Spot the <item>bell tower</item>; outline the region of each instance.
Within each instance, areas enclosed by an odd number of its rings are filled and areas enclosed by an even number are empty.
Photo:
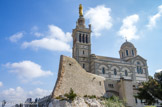
[[[90,71],[90,62],[91,46],[91,25],[89,25],[89,28],[86,28],[85,24],[85,20],[83,14],[83,8],[81,4],[79,6],[79,17],[76,23],[76,27],[77,28],[73,29],[72,35],[73,39],[73,50],[72,54],[73,58],[75,58],[82,67],[88,72]]]

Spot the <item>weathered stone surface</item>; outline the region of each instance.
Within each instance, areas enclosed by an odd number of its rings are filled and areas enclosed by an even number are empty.
[[[60,95],[64,95],[64,94],[69,92],[69,91],[71,87],[78,96],[91,95],[95,95],[99,97],[104,95],[105,94],[105,90],[104,83],[105,78],[104,78],[100,76],[89,73],[85,71],[75,59],[69,57],[63,56],[61,56],[60,61],[58,76],[57,81],[55,85],[55,87],[52,94],[52,98],[54,98]]]
[[[87,98],[77,97],[73,102],[69,102],[65,100],[62,101],[54,99],[52,100],[48,107],[104,107],[104,105],[102,105],[100,100],[95,99],[91,99]]]
[[[91,99],[87,98],[86,100],[85,98],[86,105],[87,103],[89,107],[104,107],[101,103],[101,101],[96,99]]]
[[[71,107],[71,104],[65,100],[61,101],[56,99],[53,99],[49,105],[48,107]]]

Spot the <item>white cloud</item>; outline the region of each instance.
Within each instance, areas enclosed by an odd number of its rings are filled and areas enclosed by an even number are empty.
[[[23,102],[26,96],[24,93],[25,93],[23,89],[20,87],[15,88],[17,89],[10,88],[6,90],[4,90],[1,92],[0,93],[0,99],[2,100],[6,100],[6,101],[10,100],[10,104],[12,101],[12,103],[16,102],[15,103],[19,102]]]
[[[9,40],[12,42],[16,42],[22,38],[24,34],[22,33],[24,32],[19,32],[9,37]]]
[[[41,37],[45,35],[44,34],[37,31],[39,30],[38,26],[33,26],[31,29],[31,34],[37,37]]]
[[[147,26],[147,27],[151,29],[156,26],[156,23],[158,19],[162,16],[162,5],[158,6],[158,13],[157,13],[149,18],[149,22]]]
[[[34,40],[30,42],[24,42],[22,46],[25,48],[30,47],[34,48],[35,49],[42,48],[52,51],[66,51],[71,52],[70,45],[58,40],[54,39],[50,38],[52,39],[48,38],[43,38],[39,40]]]
[[[85,17],[85,18],[89,19],[89,20],[92,25],[92,31],[93,31],[95,36],[101,36],[100,30],[101,31],[105,29],[107,29],[107,30],[111,28],[112,26],[112,17],[110,15],[111,9],[104,6],[104,5],[100,5],[94,8],[90,8],[87,12],[86,10]]]
[[[38,32],[34,32],[34,34],[37,38],[38,37],[44,36],[42,33]]]
[[[59,27],[52,25],[47,26],[49,27],[49,30],[46,37],[40,39],[34,40],[30,42],[24,42],[22,45],[23,48],[31,47],[32,48],[37,49],[41,48],[46,49],[52,51],[64,51],[71,52],[71,50],[69,42],[72,40],[71,33],[67,32],[68,33],[64,33]]]
[[[0,87],[4,86],[3,85],[3,84],[0,80]]]
[[[6,90],[1,91],[0,94],[0,101],[5,100],[6,100],[7,103],[6,106],[10,106],[14,105],[18,103],[18,104],[23,103],[24,103],[27,98],[33,98],[31,99],[35,100],[35,98],[41,98],[45,96],[50,95],[52,91],[50,90],[46,90],[39,88],[37,88],[31,91],[26,91],[21,87],[16,87],[18,88],[13,89],[15,88],[10,88]]]
[[[138,22],[139,18],[140,17],[136,14],[129,16],[124,19],[123,20],[123,25],[121,27],[119,32],[118,33],[119,35],[123,37],[123,38],[128,40],[137,39],[139,38],[139,35],[135,34],[137,33],[137,29],[135,25],[133,24],[136,24]]]
[[[162,71],[162,69],[159,69],[154,72],[158,73]]]
[[[62,29],[59,28],[59,27],[52,25],[47,26],[49,27],[49,38],[54,38],[63,42],[70,42],[72,40],[71,33],[68,32],[66,33],[63,32]]]
[[[8,63],[5,65],[9,70],[9,72],[15,73],[19,75],[17,76],[21,77],[19,78],[25,81],[40,77],[53,75],[54,74],[50,71],[45,71],[41,69],[41,66],[31,61],[21,61],[23,62]]]
[[[50,90],[45,90],[40,88],[36,88],[36,89],[28,92],[28,96],[31,96],[33,98],[40,98],[51,94],[52,91]]]

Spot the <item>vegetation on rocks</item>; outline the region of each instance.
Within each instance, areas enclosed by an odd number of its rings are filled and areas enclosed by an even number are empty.
[[[125,101],[119,100],[119,98],[115,96],[111,96],[113,97],[107,98],[104,99],[104,103],[102,103],[106,106],[104,107],[125,107],[124,102]]]
[[[97,98],[96,95],[84,95],[84,97],[91,98],[89,99]]]
[[[117,98],[119,97],[113,96],[109,98],[101,97],[97,97],[94,95],[85,95],[84,97],[89,99],[87,100],[88,99],[84,99],[85,103],[87,103],[87,101],[91,101],[87,104],[90,105],[88,104],[93,102],[92,98],[93,99],[96,99],[93,101],[99,101],[97,102],[101,104],[99,105],[104,105],[104,107],[125,107],[124,104],[124,102],[118,99],[120,98]],[[56,97],[56,99],[68,101],[67,100],[73,101],[77,96],[77,94],[73,91],[72,87],[69,92],[70,93],[67,93],[62,96]],[[92,100],[89,100],[90,99]]]
[[[75,94],[72,88],[71,88],[69,92],[69,93],[64,94],[64,96],[68,98],[68,100],[69,100],[73,101],[76,97],[77,96],[76,92]]]

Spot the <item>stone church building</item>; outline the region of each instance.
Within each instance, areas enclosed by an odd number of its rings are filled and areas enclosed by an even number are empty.
[[[83,16],[84,15],[80,15],[75,29],[73,29],[72,38],[73,36],[73,56],[86,71],[92,73],[102,76],[109,79],[118,80],[122,77],[125,79],[130,79],[136,82],[146,81],[148,76],[148,70],[147,63],[145,59],[139,55],[137,55],[137,51],[133,44],[127,41],[122,44],[119,51],[120,58],[114,58],[105,56],[101,56],[93,54],[91,54],[91,25],[89,25],[89,28],[86,28],[85,24],[85,20]]]
[[[94,54],[91,53],[91,25],[87,28],[85,24],[85,19],[83,15],[82,5],[80,5],[79,10],[79,17],[76,24],[76,28],[75,29],[74,28],[72,34],[73,40],[72,57],[74,58],[69,58],[62,56],[60,60],[60,65],[59,69],[58,78],[53,92],[53,96],[55,97],[62,94],[66,92],[68,92],[68,88],[72,87],[76,93],[82,96],[84,96],[84,94],[91,95],[93,94],[97,96],[106,96],[108,97],[114,95],[119,96],[120,99],[125,100],[126,100],[127,104],[127,106],[136,107],[141,107],[143,106],[139,100],[134,98],[134,95],[138,94],[137,93],[137,88],[139,83],[148,80],[148,71],[147,60],[142,57],[143,56],[138,55],[137,50],[134,45],[130,42],[126,41],[122,44],[120,48],[119,53],[120,58],[114,58],[105,56],[101,56]]]

